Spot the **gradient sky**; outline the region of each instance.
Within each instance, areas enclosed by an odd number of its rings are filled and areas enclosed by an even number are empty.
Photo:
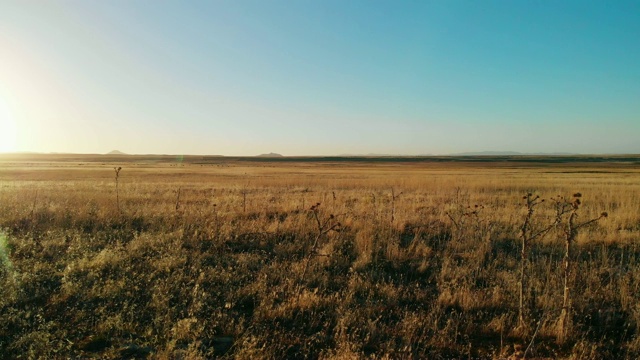
[[[116,149],[129,153],[254,155],[274,151],[285,155],[386,154],[442,154],[473,151],[561,152],[586,153],[640,153],[640,1],[434,1],[276,0],[244,1],[1,1],[0,11],[0,151],[103,153]]]

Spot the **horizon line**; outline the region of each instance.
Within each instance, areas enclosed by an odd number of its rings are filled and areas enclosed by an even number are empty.
[[[516,157],[521,156],[640,156],[640,153],[579,153],[557,152],[526,152],[504,151],[475,151],[454,153],[438,154],[379,154],[375,153],[361,154],[341,154],[321,155],[317,154],[295,155],[285,155],[277,153],[266,153],[254,155],[227,155],[219,154],[159,153],[127,153],[121,152],[117,153],[77,152],[45,152],[23,151],[15,151],[11,152],[0,152],[0,156],[5,155],[76,155],[99,156],[193,156],[216,157],[241,158],[317,158],[322,157],[345,158],[353,157],[372,158],[388,158],[392,157],[409,158],[432,157],[444,157],[467,156],[471,157],[492,156],[512,156]]]

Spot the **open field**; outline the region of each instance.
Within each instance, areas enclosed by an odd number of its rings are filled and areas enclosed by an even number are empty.
[[[469,359],[527,358],[632,359],[640,358],[640,156],[364,158],[255,158],[64,155],[0,155],[0,354],[8,358],[133,358],[188,359],[223,357],[244,359],[319,358]],[[544,198],[527,218],[526,193]],[[566,276],[569,292],[566,321],[561,324]],[[569,258],[570,271],[565,272],[565,248],[569,234],[572,248]],[[522,238],[531,240],[523,253]],[[123,167],[117,177],[113,167]],[[558,205],[567,209],[558,215]]]

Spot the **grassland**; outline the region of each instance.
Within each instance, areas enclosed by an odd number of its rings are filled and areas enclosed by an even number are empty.
[[[245,359],[316,358],[481,359],[516,358],[637,359],[640,355],[640,157],[346,158],[285,158],[279,159],[147,156],[16,155],[0,157],[0,353],[5,358],[116,358],[205,359],[219,357]],[[568,322],[561,333],[558,322],[563,309],[564,261],[568,221],[573,211],[579,223],[601,218],[575,231],[568,280],[571,291]],[[523,197],[529,193],[542,196],[529,220],[529,235],[538,233],[523,254],[521,246],[527,211]],[[557,204],[569,205],[570,209],[557,220]],[[581,205],[573,208],[576,192],[581,193]],[[116,187],[115,167],[122,167]]]

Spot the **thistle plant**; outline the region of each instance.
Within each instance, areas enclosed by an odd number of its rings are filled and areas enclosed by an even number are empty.
[[[573,245],[577,237],[579,229],[594,223],[608,216],[608,212],[602,212],[599,217],[591,219],[581,223],[578,222],[578,211],[580,207],[582,194],[578,192],[574,194],[572,200],[561,197],[554,199],[556,208],[556,221],[561,224],[563,216],[568,216],[563,227],[563,232],[565,243],[565,252],[563,260],[563,299],[561,311],[557,326],[557,342],[561,344],[565,342],[566,338],[571,326],[572,311],[571,310],[571,289],[573,284],[571,282]]]
[[[402,192],[396,194],[394,189],[392,187],[391,192],[391,224],[393,224],[395,219],[395,209],[396,211],[395,203],[396,199],[404,193]]]
[[[120,172],[122,169],[122,167],[114,167],[115,175],[116,196],[117,209],[119,213],[120,212],[119,197],[119,176]]]
[[[322,220],[319,208],[321,204],[319,202],[309,208],[317,227],[317,232],[315,236],[314,241],[305,261],[305,267],[300,281],[304,280],[304,279],[308,270],[311,258],[315,256],[321,256],[318,252],[319,241],[324,236],[331,232],[341,232],[341,225],[334,214],[331,214]]]
[[[537,239],[543,237],[552,229],[558,225],[560,217],[556,216],[555,221],[543,228],[536,227],[533,221],[533,217],[536,207],[545,201],[538,196],[531,193],[527,193],[524,197],[527,212],[520,230],[521,246],[521,257],[519,279],[519,293],[518,328],[525,329],[527,322],[528,309],[525,305],[527,300],[532,300],[528,280],[529,251],[532,242]]]
[[[445,211],[445,213],[454,226],[454,231],[452,234],[453,239],[457,240],[461,240],[466,234],[471,236],[474,239],[482,239],[483,236],[487,234],[492,226],[493,225],[484,223],[480,217],[481,212],[485,209],[484,205],[476,204],[472,207],[470,204],[465,208],[462,206],[457,206],[451,211]]]
[[[246,213],[246,199],[248,191],[247,188],[248,187],[244,187],[241,192],[242,196],[242,201],[243,213]]]

